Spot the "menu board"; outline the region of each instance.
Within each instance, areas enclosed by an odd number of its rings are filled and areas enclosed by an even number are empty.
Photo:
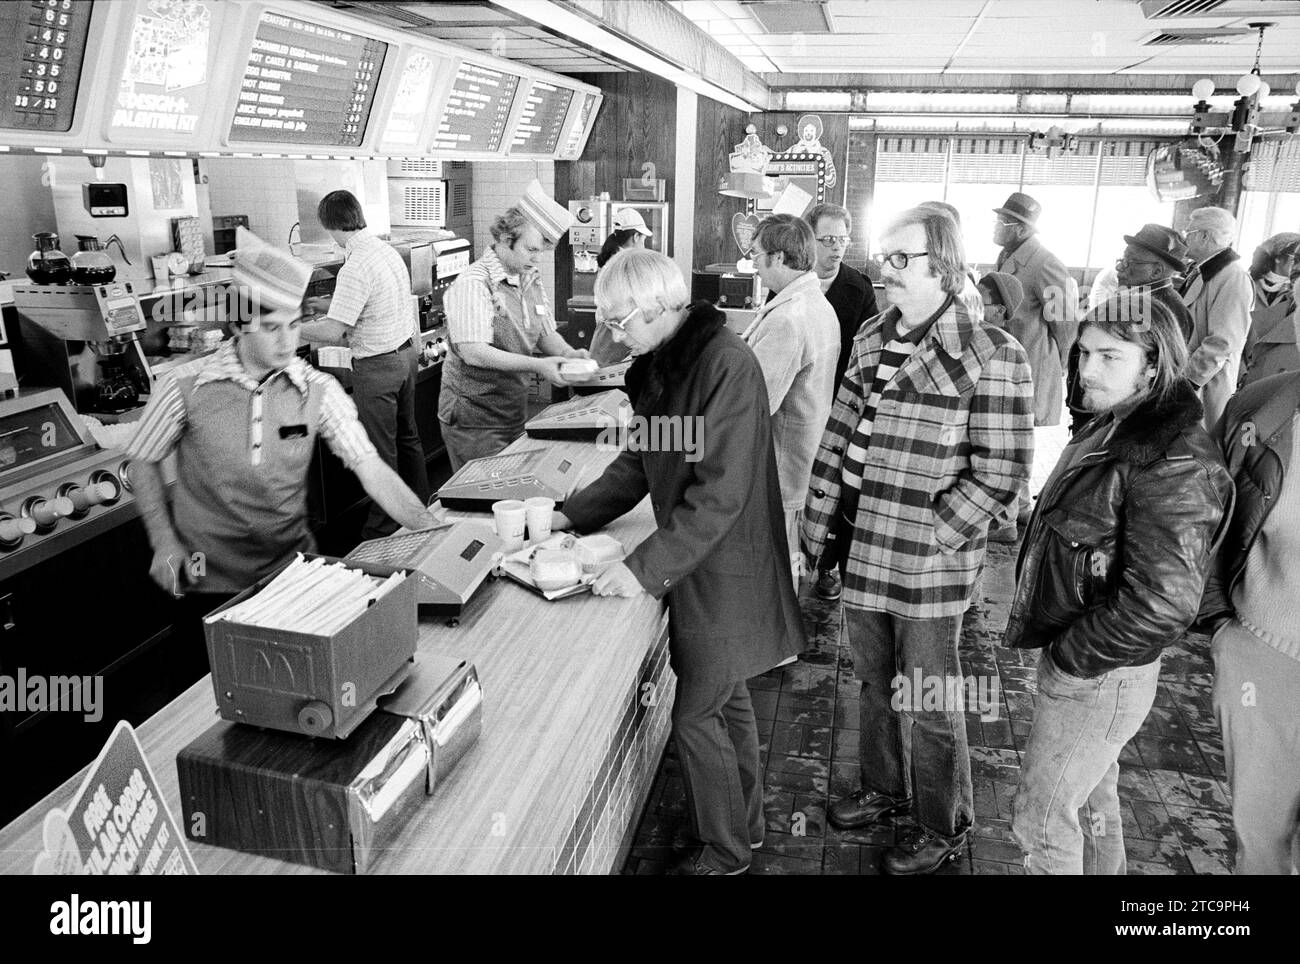
[[[420,137],[433,96],[435,79],[448,68],[447,61],[416,49],[407,56],[380,143],[387,149],[405,148],[421,149]]]
[[[343,30],[268,11],[261,15],[243,77],[230,133],[230,141],[252,141],[347,147],[359,146],[365,133],[388,44]]]
[[[524,107],[511,144],[511,153],[530,154],[549,154],[554,152],[562,133],[574,91],[541,81],[532,81]]]
[[[150,144],[160,141],[160,135],[173,134],[183,138],[193,135],[205,108],[209,80],[208,69],[214,33],[215,4],[210,0],[141,0],[132,19],[125,59],[105,133],[110,140],[130,140],[129,132],[144,132]]]
[[[3,84],[3,98],[0,102],[0,128],[39,132],[67,132],[71,128],[79,78],[84,58],[92,5],[91,0],[29,0],[25,2],[0,3],[0,80]]]
[[[474,152],[497,152],[501,147],[520,79],[517,75],[508,74],[465,61],[460,65],[431,149],[435,151]]]
[[[574,121],[568,133],[562,156],[575,158],[579,155],[583,142],[585,134],[591,122],[594,109],[598,101],[597,95],[592,93],[586,93],[581,107],[575,114]]]

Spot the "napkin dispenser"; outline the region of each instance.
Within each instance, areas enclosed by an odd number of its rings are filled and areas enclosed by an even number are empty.
[[[383,712],[416,721],[421,727],[428,752],[427,793],[431,793],[477,740],[481,732],[483,694],[475,666],[468,661],[451,658],[420,656],[406,680],[393,694],[380,699],[379,706]]]

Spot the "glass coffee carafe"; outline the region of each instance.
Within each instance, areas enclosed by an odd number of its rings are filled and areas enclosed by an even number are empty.
[[[68,256],[59,249],[60,241],[58,234],[50,232],[40,232],[32,236],[37,246],[29,257],[26,271],[30,279],[37,284],[63,284],[71,281],[72,271],[72,264]]]
[[[139,403],[139,392],[129,370],[127,350],[130,341],[113,341],[101,343],[98,347],[101,376],[95,387],[94,409],[102,413],[118,413],[135,408]]]
[[[71,257],[71,279],[74,284],[83,285],[105,284],[114,280],[116,273],[116,267],[112,259],[98,238],[91,236],[77,235],[79,250]]]

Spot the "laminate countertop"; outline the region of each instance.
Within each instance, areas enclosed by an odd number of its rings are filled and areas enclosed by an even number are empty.
[[[667,736],[673,689],[671,669],[667,665],[667,619],[665,605],[645,593],[633,599],[599,598],[586,594],[551,602],[504,578],[484,582],[455,627],[422,619],[417,654],[464,658],[476,664],[484,694],[481,736],[473,747],[405,825],[390,849],[376,857],[371,873],[616,873],[654,776]],[[176,753],[219,720],[209,676],[204,677],[139,727],[137,733],[174,818],[181,820]],[[0,831],[0,873],[29,873],[42,845],[42,820],[51,807],[69,805],[87,771],[83,770]],[[187,841],[201,873],[318,873],[314,868]],[[544,442],[523,438],[511,447],[560,446],[584,465],[582,482],[595,478],[614,456],[590,443]],[[654,530],[649,501],[605,529],[629,550]]]

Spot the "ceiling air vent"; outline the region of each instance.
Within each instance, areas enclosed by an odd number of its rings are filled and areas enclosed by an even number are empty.
[[[1246,17],[1257,19],[1264,17],[1289,17],[1300,16],[1300,4],[1292,0],[1137,0],[1145,19],[1231,18]]]
[[[740,0],[741,4],[755,21],[769,34],[783,35],[796,34],[829,34],[833,32],[825,0],[746,0]]]
[[[1143,42],[1141,46],[1159,46],[1163,47],[1182,46],[1226,45],[1257,37],[1257,31],[1246,29],[1237,29],[1219,28],[1217,29],[1179,29],[1163,31],[1154,34]]]

